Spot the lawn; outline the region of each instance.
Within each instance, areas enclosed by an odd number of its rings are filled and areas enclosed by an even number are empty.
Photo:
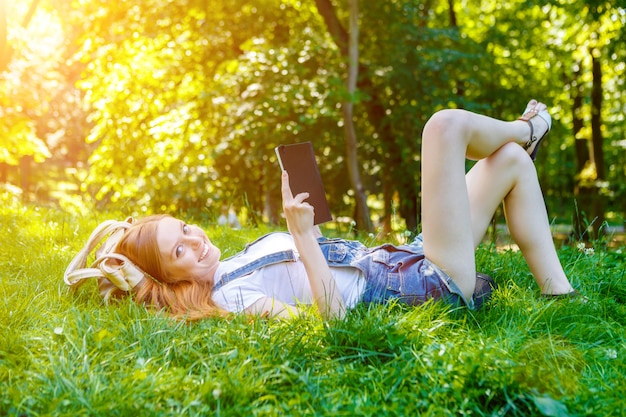
[[[313,316],[289,321],[253,320],[245,317],[210,319],[192,324],[176,322],[125,301],[113,306],[102,305],[92,282],[72,293],[63,282],[64,268],[98,223],[121,214],[71,215],[52,208],[33,207],[3,200],[0,212],[2,251],[0,264],[0,414],[21,416],[144,415],[286,416],[315,415],[350,416],[420,415],[427,416],[605,416],[626,415],[626,281],[623,249],[605,249],[602,241],[584,249],[574,245],[558,251],[572,282],[588,300],[546,300],[541,297],[519,252],[509,251],[498,253],[490,244],[480,247],[477,259],[479,269],[492,275],[499,286],[488,308],[477,312],[452,309],[436,302],[412,309],[397,305],[356,308],[344,320],[325,323]],[[268,230],[251,228],[236,232],[207,224],[202,225],[227,256]]]

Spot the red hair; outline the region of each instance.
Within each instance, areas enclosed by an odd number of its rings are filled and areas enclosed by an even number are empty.
[[[217,316],[224,316],[228,313],[216,306],[212,298],[212,284],[205,281],[187,280],[171,280],[165,271],[157,241],[157,229],[161,220],[171,216],[165,215],[152,215],[135,222],[124,234],[117,245],[116,252],[125,256],[148,275],[132,290],[134,299],[137,303],[165,311],[174,317],[190,321]],[[101,280],[100,286],[101,292],[108,286],[107,281]],[[123,295],[122,291],[116,291],[112,295],[116,296]]]

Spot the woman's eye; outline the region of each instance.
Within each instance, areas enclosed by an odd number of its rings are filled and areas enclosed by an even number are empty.
[[[186,234],[189,232],[189,226],[185,224],[183,227],[183,233]]]
[[[180,257],[183,251],[183,249],[182,245],[178,245],[176,249],[175,254],[177,258]]]

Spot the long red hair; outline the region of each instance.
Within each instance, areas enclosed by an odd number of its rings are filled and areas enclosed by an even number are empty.
[[[148,275],[133,290],[135,302],[166,312],[174,317],[192,321],[215,316],[224,316],[228,313],[216,306],[211,296],[212,284],[205,281],[185,280],[171,280],[165,271],[157,241],[157,230],[159,222],[169,215],[152,215],[137,221],[126,231],[119,242],[115,251],[120,254],[124,255]],[[105,289],[109,285],[105,280],[101,280],[100,289]],[[120,291],[111,295],[123,295]]]

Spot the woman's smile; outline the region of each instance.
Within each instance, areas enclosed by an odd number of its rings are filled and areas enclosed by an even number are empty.
[[[210,249],[207,243],[205,242],[203,242],[203,250],[199,259],[198,258],[198,262],[201,262],[207,255],[210,251]]]

